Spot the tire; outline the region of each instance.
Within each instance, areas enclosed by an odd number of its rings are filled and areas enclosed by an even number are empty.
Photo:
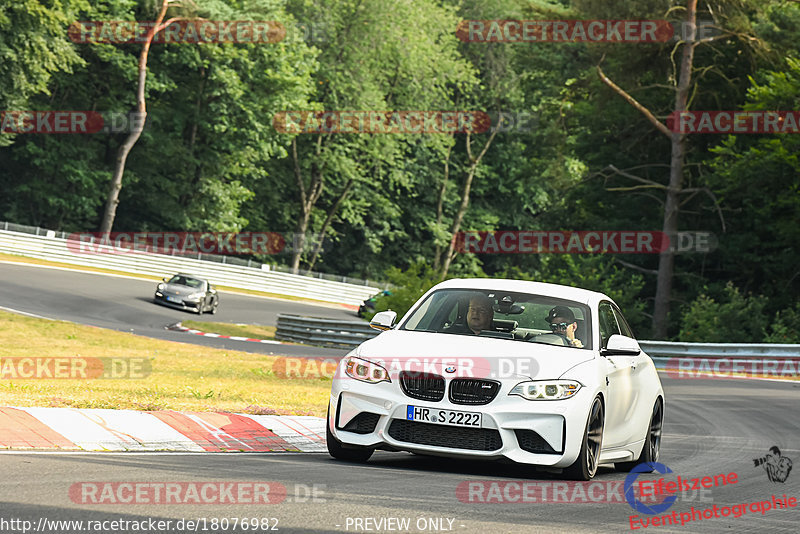
[[[335,459],[349,462],[364,463],[372,456],[374,449],[365,447],[349,448],[345,448],[341,442],[335,438],[331,432],[329,424],[329,408],[328,410],[328,417],[326,417],[326,443],[329,454]]]
[[[204,312],[204,308],[205,306],[203,301],[198,307],[197,312],[196,312],[198,316],[202,315]]]
[[[218,300],[215,300],[210,311],[210,312],[212,315],[217,313],[218,304]]]
[[[636,466],[642,463],[652,464],[659,461],[661,439],[663,424],[663,401],[658,397],[654,406],[644,445],[638,459],[630,462],[623,462],[615,463],[615,469],[619,471],[629,472]],[[653,468],[642,472],[652,472]]]
[[[564,477],[574,480],[588,481],[592,479],[597,472],[599,457],[601,449],[604,425],[604,410],[602,402],[599,396],[594,399],[590,409],[579,455],[575,462],[563,471]]]

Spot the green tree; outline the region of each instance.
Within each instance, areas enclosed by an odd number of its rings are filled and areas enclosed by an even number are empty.
[[[763,340],[768,322],[768,316],[763,312],[768,300],[764,296],[742,295],[732,283],[725,285],[724,294],[719,301],[706,295],[702,294],[684,309],[678,340],[688,342],[727,343],[757,343]]]

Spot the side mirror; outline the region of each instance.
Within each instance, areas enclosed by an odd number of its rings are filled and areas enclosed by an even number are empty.
[[[618,334],[611,335],[605,349],[601,349],[600,354],[603,356],[611,356],[615,355],[628,356],[635,356],[640,354],[641,352],[640,346],[636,340],[632,338]]]
[[[397,315],[394,311],[389,310],[387,311],[379,312],[373,317],[369,324],[370,327],[377,330],[384,331],[392,329]]]
[[[165,278],[162,278],[163,283],[164,282],[168,282],[168,278],[167,277],[163,277]]]

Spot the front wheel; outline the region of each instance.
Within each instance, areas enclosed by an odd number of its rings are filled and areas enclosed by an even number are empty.
[[[623,462],[615,463],[615,468],[620,471],[630,472],[636,466],[642,463],[648,464],[650,468],[646,471],[641,472],[653,472],[653,463],[658,462],[660,451],[660,447],[663,424],[663,404],[660,398],[655,403],[646,439],[641,452],[639,458],[630,462]]]
[[[596,475],[602,443],[604,424],[604,410],[602,402],[599,397],[596,396],[591,407],[579,454],[574,463],[564,470],[564,474],[568,479],[587,481],[592,479]]]
[[[218,300],[215,300],[210,312],[212,315],[217,313],[218,304]]]
[[[370,458],[375,449],[365,447],[349,448],[345,448],[342,443],[334,437],[330,429],[329,416],[329,408],[328,411],[328,417],[326,417],[326,443],[329,454],[336,459],[351,462],[365,463]]]

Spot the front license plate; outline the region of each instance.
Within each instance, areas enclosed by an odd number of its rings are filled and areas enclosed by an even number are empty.
[[[466,412],[451,410],[444,410],[440,409],[408,405],[407,408],[407,420],[421,422],[463,427],[482,428],[482,414],[474,412]]]
[[[167,300],[171,302],[174,302],[179,304],[183,304],[183,300],[181,298],[177,297],[167,297]]]

